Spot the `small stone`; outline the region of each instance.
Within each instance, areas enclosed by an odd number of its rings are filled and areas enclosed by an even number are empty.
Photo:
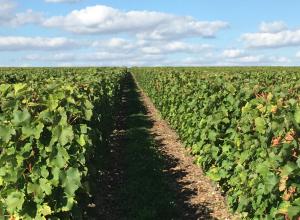
[[[95,208],[97,206],[93,203],[87,205],[89,206],[87,207],[91,208]]]

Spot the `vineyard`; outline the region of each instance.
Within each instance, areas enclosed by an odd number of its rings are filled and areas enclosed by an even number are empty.
[[[205,69],[158,69],[138,69],[134,70],[137,80],[172,127],[176,130],[187,147],[191,148],[191,152],[195,157],[197,162],[207,173],[210,178],[219,182],[228,197],[228,202],[234,211],[240,212],[251,219],[278,219],[283,216],[293,219],[300,214],[300,156],[299,140],[300,130],[300,73],[294,69],[243,68]]]
[[[171,210],[176,209],[172,202],[176,199],[168,189],[170,180],[166,178],[161,170],[165,169],[160,155],[154,148],[154,142],[146,129],[152,123],[145,121],[143,105],[129,96],[139,96],[132,91],[141,88],[139,92],[150,98],[162,117],[179,136],[185,147],[194,160],[210,179],[217,183],[226,197],[229,208],[242,219],[298,219],[300,214],[300,71],[296,68],[269,68],[265,67],[249,68],[159,68],[0,68],[0,219],[97,219],[97,214],[89,215],[92,200],[96,205],[105,203],[98,202],[92,195],[96,192],[97,197],[105,196],[96,180],[104,169],[106,163],[114,162],[113,166],[125,167],[124,189],[120,194],[121,198],[131,198],[130,202],[123,201],[128,219],[175,219]],[[113,136],[120,125],[120,112],[122,113],[126,124],[121,130],[128,129],[125,146],[132,146],[112,160],[108,155],[112,150]],[[125,166],[118,162],[125,154]],[[152,210],[144,209],[147,203],[151,203]],[[154,204],[153,193],[157,196],[159,203]],[[129,103],[122,106],[127,94]],[[145,198],[135,199],[142,194]]]
[[[104,146],[112,130],[113,120],[113,114],[118,105],[120,94],[120,84],[125,73],[120,69],[1,69],[0,99],[1,101],[0,132],[1,143],[0,172],[0,213],[1,219],[28,219],[46,219],[45,217],[51,215],[57,219],[67,219],[67,212],[73,210],[77,203],[76,192],[80,189],[87,192],[85,182],[92,169],[88,169],[91,161],[96,160],[98,149]],[[77,213],[73,212],[74,219]]]

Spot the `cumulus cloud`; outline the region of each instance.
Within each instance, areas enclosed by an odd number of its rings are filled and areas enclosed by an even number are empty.
[[[300,58],[300,51],[298,51],[295,56],[298,58]]]
[[[25,56],[24,59],[28,61],[43,61],[60,62],[69,62],[73,60],[73,61],[77,59],[76,55],[71,53],[53,53],[55,54],[51,54],[51,56],[42,56],[39,54],[30,54]]]
[[[173,53],[199,53],[206,52],[214,47],[212,45],[206,44],[191,43],[187,43],[183,41],[164,41],[142,40],[131,40],[119,38],[110,38],[112,39],[95,41],[91,43],[91,46],[99,50],[113,52],[111,51],[117,52],[130,53],[137,52],[137,51],[143,54],[154,55],[165,55]]]
[[[239,65],[280,65],[284,64],[285,65],[289,64],[292,61],[288,58],[283,56],[270,56],[259,54],[257,55],[247,55],[240,57],[236,59],[226,60],[227,62],[236,63]]]
[[[265,56],[259,55],[251,55],[247,56],[241,57],[237,60],[236,61],[243,63],[260,63],[264,57]]]
[[[188,56],[182,59],[178,60],[167,61],[169,62],[165,64],[167,65],[174,66],[211,66],[216,65],[216,60],[212,59],[210,56],[204,57],[206,56],[197,57],[199,56]]]
[[[0,8],[0,18],[3,17],[4,17],[8,16],[10,12],[11,12],[15,9],[16,5],[17,4],[13,1],[5,0],[0,0],[1,7]]]
[[[290,65],[291,61],[289,58],[281,56],[269,56],[261,54],[251,54],[245,53],[244,56],[233,58],[226,58],[215,52],[206,53],[199,55],[187,56],[183,58],[172,56],[167,56],[163,54],[146,54],[140,51],[135,51],[131,53],[122,53],[122,51],[92,51],[88,53],[80,52],[65,52],[43,53],[41,54],[37,53],[25,55],[19,63],[29,62],[34,65],[40,63],[40,62],[47,63],[52,66],[63,66],[67,64],[69,66],[84,66],[88,65],[107,66],[223,66],[234,66],[253,65],[257,66],[264,65]]]
[[[4,0],[0,0],[0,6],[1,4],[0,11],[0,25],[11,26],[18,26],[31,23],[41,23],[43,19],[43,17],[42,13],[36,12],[32,11],[34,10],[29,9],[26,11],[19,13],[14,12],[16,11],[17,4],[13,1]]]
[[[291,63],[291,59],[283,56],[271,56],[269,59],[270,62],[279,63],[286,64]]]
[[[102,52],[96,52],[88,54],[82,55],[81,54],[80,59],[82,59],[88,61],[111,61],[128,59],[132,59],[137,55],[133,53],[128,54],[124,53],[112,52],[100,51]]]
[[[102,5],[96,5],[79,10],[75,10],[64,16],[56,16],[48,18],[44,22],[44,26],[61,28],[67,31],[79,34],[110,34],[127,33],[134,34],[141,39],[147,38],[161,40],[166,39],[190,37],[215,37],[217,32],[228,27],[228,23],[223,21],[199,21],[191,17],[183,16],[178,16],[170,14],[152,11],[123,11],[110,7]]]
[[[206,51],[212,48],[212,46],[207,44],[189,44],[184,42],[178,41],[172,41],[174,42],[162,43],[162,42],[157,44],[146,46],[141,49],[142,51],[143,52],[149,54],[158,54],[177,53],[199,53],[205,51]]]
[[[238,49],[227,49],[223,51],[222,56],[226,58],[237,58],[243,56],[245,54],[244,50]]]
[[[0,24],[3,24],[11,20],[12,18],[12,13],[14,12],[16,5],[17,4],[13,1],[4,0],[0,0],[0,6],[1,4],[0,11]]]
[[[161,23],[153,29],[150,29],[143,32],[137,34],[137,37],[141,39],[166,40],[164,39],[177,39],[189,37],[198,37],[211,38],[215,37],[217,32],[222,29],[229,28],[228,23],[221,21],[214,21],[210,22],[204,21],[197,21],[192,18],[188,17],[175,17],[170,19],[164,23]]]
[[[260,32],[267,33],[275,33],[280,32],[287,29],[287,28],[286,24],[282,21],[275,21],[271,22],[263,22],[261,23],[259,28]]]
[[[248,48],[276,48],[296,46],[300,46],[300,29],[288,29],[287,25],[284,22],[280,21],[275,21],[273,22],[263,22],[260,24],[259,31],[255,33],[248,33],[242,34],[241,38],[240,39],[245,43]]]
[[[27,55],[22,58],[22,61],[30,62],[34,65],[41,62],[47,63],[51,66],[84,66],[88,65],[99,66],[132,66],[136,65],[137,66],[150,65],[152,66],[159,65],[165,61],[166,57],[161,55],[148,55],[142,54],[137,52],[128,54],[120,52],[100,52],[80,53],[76,52],[76,53],[69,52],[67,53],[63,52],[61,53],[54,53],[50,55],[48,54],[40,54],[36,53]]]
[[[249,51],[242,49],[227,49],[223,51],[223,53],[219,56],[218,61],[221,61],[221,63],[230,65],[282,65],[282,64],[286,65],[290,63],[292,62],[289,58],[282,56],[274,56],[276,55],[271,56],[263,54],[261,54],[253,53],[253,51]]]
[[[31,50],[52,50],[65,49],[69,49],[77,47],[79,45],[73,40],[72,40],[65,38],[58,38],[60,37],[53,38],[33,37],[29,37],[7,36],[0,36],[0,51],[10,51]]]
[[[110,38],[112,39],[100,40],[92,41],[91,46],[97,49],[102,49],[108,51],[115,51],[130,52],[138,48],[138,43],[136,42],[132,42],[132,41],[120,38]]]
[[[299,46],[300,44],[300,29],[296,30],[286,30],[275,33],[247,33],[242,35],[241,39],[245,42],[248,47],[253,48],[276,48],[294,46]]]
[[[29,9],[26,11],[21,13],[17,13],[14,17],[12,17],[8,23],[9,24],[10,24],[13,26],[18,26],[26,24],[40,24],[43,20],[43,14],[39,12],[34,12],[33,10]]]

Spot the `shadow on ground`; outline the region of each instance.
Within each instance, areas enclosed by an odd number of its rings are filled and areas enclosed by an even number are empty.
[[[100,188],[97,196],[95,209],[97,209],[98,217],[92,219],[107,219],[111,220],[118,219],[136,219],[140,220],[153,219],[160,219],[164,220],[173,219],[213,219],[210,214],[211,210],[204,204],[193,206],[188,202],[190,197],[198,193],[184,187],[187,183],[177,181],[187,173],[179,169],[174,169],[178,164],[178,160],[167,155],[162,155],[158,149],[163,144],[159,141],[157,141],[149,129],[153,126],[153,122],[147,115],[147,111],[141,100],[141,98],[133,79],[129,73],[123,87],[123,100],[118,117],[118,126],[113,136],[110,150],[111,154],[104,160],[106,161],[99,185]]]

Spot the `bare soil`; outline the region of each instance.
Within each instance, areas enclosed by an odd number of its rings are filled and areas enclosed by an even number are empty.
[[[238,219],[238,217],[233,215],[230,213],[224,197],[218,188],[216,184],[211,181],[208,177],[206,177],[200,167],[194,163],[192,157],[179,139],[178,135],[171,128],[166,121],[162,119],[158,111],[148,97],[140,90],[142,100],[148,112],[148,115],[153,122],[153,126],[150,130],[156,141],[161,143],[157,145],[161,153],[167,158],[172,158],[172,161],[176,161],[176,163],[170,163],[165,171],[166,174],[174,176],[177,184],[173,184],[170,181],[170,186],[177,187],[178,196],[177,197],[178,200],[184,200],[182,209],[183,219]],[[182,175],[175,175],[179,173]]]
[[[126,83],[124,84],[120,111],[117,116],[117,126],[112,135],[108,153],[102,159],[104,163],[97,181],[98,191],[93,197],[94,201],[90,210],[92,214],[88,219],[127,220],[135,219],[140,220],[146,219],[161,220],[195,220],[199,219],[212,220],[220,219],[225,220],[240,219],[230,213],[224,198],[217,185],[204,175],[200,167],[195,164],[192,157],[179,139],[178,135],[171,128],[165,120],[163,120],[151,101],[139,88],[133,80],[132,76],[129,75]]]

